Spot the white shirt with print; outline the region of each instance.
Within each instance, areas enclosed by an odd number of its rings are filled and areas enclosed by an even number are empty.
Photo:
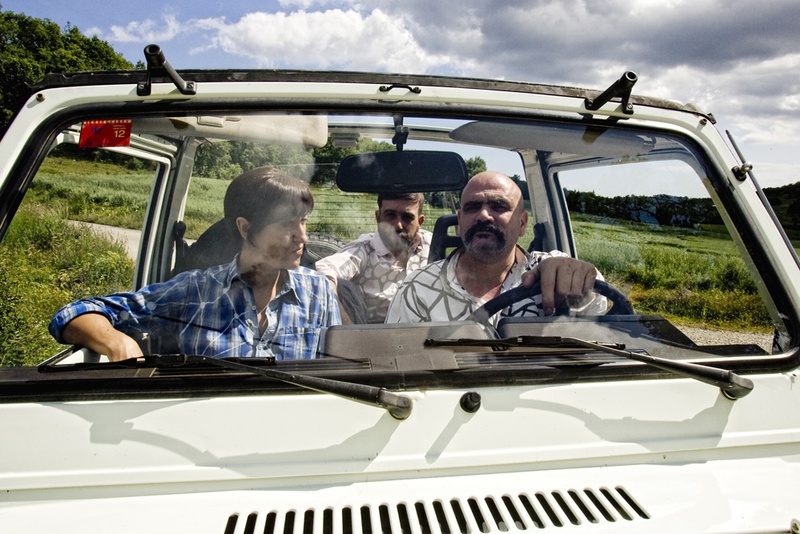
[[[456,276],[456,266],[463,249],[459,249],[447,259],[432,263],[412,273],[401,286],[391,304],[386,317],[386,323],[397,323],[465,320],[486,301],[469,293],[459,283]],[[560,251],[528,253],[518,248],[525,258],[524,262],[516,261],[503,284],[501,292],[505,292],[522,284],[522,274],[547,257],[568,256]],[[504,317],[534,316],[543,315],[540,294],[516,303],[494,315],[490,320],[495,325]],[[578,313],[588,315],[605,313],[607,303],[605,297],[597,296],[580,309]],[[602,279],[602,275],[598,274],[598,279]]]
[[[359,288],[367,308],[368,323],[382,323],[390,303],[400,284],[408,275],[426,264],[429,256],[432,235],[430,231],[419,229],[413,243],[409,249],[409,257],[405,266],[399,264],[383,242],[378,232],[363,234],[354,241],[346,245],[338,252],[316,262],[316,269],[327,276],[339,280],[350,280]]]

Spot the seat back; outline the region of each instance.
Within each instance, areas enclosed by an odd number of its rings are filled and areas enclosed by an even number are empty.
[[[431,263],[443,259],[447,256],[448,250],[460,247],[463,244],[460,236],[449,233],[451,228],[455,229],[457,226],[457,218],[456,214],[447,214],[439,217],[434,226],[428,263]]]
[[[210,226],[191,246],[176,231],[176,259],[175,266],[171,274],[173,276],[182,272],[197,269],[203,270],[213,266],[230,262],[242,247],[239,236],[232,233],[223,219]],[[182,222],[178,222],[175,229],[186,228]]]
[[[534,236],[528,248],[528,252],[539,251],[544,251],[543,247],[545,235],[545,225],[542,223],[534,223],[533,228]]]

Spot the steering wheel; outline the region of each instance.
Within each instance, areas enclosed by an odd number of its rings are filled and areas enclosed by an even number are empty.
[[[503,309],[526,298],[530,298],[541,293],[540,282],[536,281],[530,288],[521,285],[503,293],[490,300],[471,314],[469,319],[482,321],[491,317]],[[622,291],[602,280],[595,280],[593,291],[609,299],[613,305],[606,315],[630,315],[634,314],[631,303]],[[556,308],[556,315],[563,315],[569,311],[568,307]]]

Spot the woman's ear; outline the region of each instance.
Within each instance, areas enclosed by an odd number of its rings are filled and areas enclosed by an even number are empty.
[[[246,218],[242,217],[236,217],[236,224],[239,234],[243,240],[248,241],[248,234],[250,227],[250,222]]]

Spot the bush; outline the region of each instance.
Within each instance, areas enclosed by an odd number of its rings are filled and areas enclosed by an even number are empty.
[[[152,184],[152,174],[102,174],[80,175],[66,173],[52,174],[40,172],[28,193],[29,197],[37,203],[61,208],[64,218],[94,222],[127,228],[141,228],[147,200]]]
[[[700,321],[706,325],[724,328],[769,328],[771,324],[769,316],[759,296],[736,291],[707,290],[696,292],[685,289],[672,290],[656,289],[636,290],[630,297],[639,311],[660,314],[675,317],[690,318],[694,321]]]
[[[709,290],[740,293],[752,295],[758,291],[742,260],[736,257],[686,251],[662,246],[641,246],[642,262],[630,265],[625,273],[625,280],[649,288],[678,289],[694,291]]]
[[[769,316],[752,277],[743,261],[735,252],[732,241],[720,238],[719,232],[697,232],[671,229],[667,232],[641,225],[621,224],[602,224],[595,222],[578,222],[574,227],[581,259],[594,263],[609,282],[630,292],[630,300],[636,310],[645,313],[655,313],[689,321],[737,329],[764,328],[770,325]]]
[[[64,304],[89,295],[99,295],[129,289],[133,274],[133,263],[128,257],[123,244],[111,242],[106,238],[87,229],[67,223],[56,214],[43,208],[30,206],[17,213],[0,247],[0,312],[0,365],[35,365],[63,348],[52,339],[46,328],[54,313]]]

